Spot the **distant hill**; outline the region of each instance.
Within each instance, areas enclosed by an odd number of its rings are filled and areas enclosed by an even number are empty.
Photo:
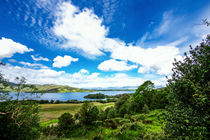
[[[37,91],[35,92],[40,93],[61,93],[76,92],[91,92],[95,90],[85,89],[84,89],[72,87],[65,85],[60,85],[50,84],[46,84],[44,85],[35,85],[37,89]],[[14,83],[8,82],[9,87],[8,87],[1,92],[15,92],[15,90],[14,90],[16,86],[16,84]],[[24,92],[31,92],[28,90],[26,91]]]
[[[46,84],[44,85],[36,85],[36,86],[38,90],[37,92],[42,93],[61,93],[76,92],[90,92],[95,90],[84,89],[71,87],[66,85],[58,85],[50,84]]]

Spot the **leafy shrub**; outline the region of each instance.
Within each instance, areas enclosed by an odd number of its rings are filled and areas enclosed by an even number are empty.
[[[209,110],[210,76],[210,35],[208,35],[206,40],[199,45],[193,49],[190,45],[191,50],[189,56],[186,52],[183,61],[176,61],[172,64],[174,65],[172,78],[168,80],[168,86],[170,93],[170,105],[167,109],[168,113],[165,119],[166,123],[165,127],[165,131],[171,138],[190,139],[207,139],[209,136],[209,118],[210,120]]]

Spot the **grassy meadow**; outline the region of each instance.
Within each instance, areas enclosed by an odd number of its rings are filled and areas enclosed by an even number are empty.
[[[41,104],[40,107],[40,122],[45,124],[49,124],[47,123],[52,122],[52,123],[56,122],[56,119],[64,113],[67,112],[71,113],[73,115],[79,111],[81,106],[82,106],[82,103],[75,103],[77,104],[71,103],[67,103],[69,104]],[[102,109],[104,110],[109,107],[114,106],[114,103],[105,103],[93,102],[94,105],[98,107],[98,109]]]

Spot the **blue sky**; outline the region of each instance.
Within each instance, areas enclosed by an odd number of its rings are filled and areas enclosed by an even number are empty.
[[[0,71],[12,82],[16,76],[22,76],[26,77],[28,83],[39,84],[59,84],[85,88],[97,88],[137,86],[141,84],[146,80],[152,80],[157,87],[166,85],[166,76],[170,76],[172,65],[174,58],[181,59],[185,51],[188,51],[190,45],[197,45],[210,31],[209,27],[202,25],[202,19],[210,19],[210,2],[206,0],[199,1],[191,0],[129,0],[73,0],[69,1],[65,0],[59,0],[55,1],[51,0],[0,0],[0,60],[6,64],[6,66],[0,66]]]

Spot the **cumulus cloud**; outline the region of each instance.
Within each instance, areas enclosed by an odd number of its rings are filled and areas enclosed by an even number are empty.
[[[84,77],[85,75],[89,74],[88,70],[84,69],[81,69],[80,71],[73,74],[72,77],[76,79],[80,79]]]
[[[60,56],[58,56],[55,58],[54,58],[53,62],[54,60],[53,67],[59,67],[57,68],[65,67],[71,64],[71,62],[75,62],[79,60],[78,58],[74,58],[70,56],[66,55],[64,57]]]
[[[154,48],[149,48],[145,49],[138,46],[128,45],[130,46],[122,45],[124,44],[123,42],[116,41],[116,44],[119,42],[118,45],[117,45],[111,49],[111,56],[112,58],[126,61],[130,61],[134,63],[139,64],[141,65],[139,71],[139,73],[146,73],[153,72],[162,75],[166,75],[170,74],[172,66],[172,61],[173,63],[174,58],[180,59],[181,58],[179,49],[174,46],[158,46]]]
[[[104,71],[127,71],[132,69],[137,68],[137,65],[128,65],[126,61],[119,61],[112,59],[108,60],[107,60],[103,62],[100,64],[99,63],[98,69]]]
[[[89,73],[88,70],[84,69],[82,69],[78,72],[82,73],[86,74],[84,73],[88,74]]]
[[[109,71],[117,71],[130,70],[136,68],[136,64],[140,64],[141,66],[138,73],[147,73],[152,72],[157,73],[162,75],[166,75],[170,73],[172,65],[173,60],[175,57],[179,57],[179,49],[172,44],[168,45],[157,46],[153,48],[146,49],[142,47],[131,44],[127,44],[123,41],[107,37],[108,33],[108,28],[102,25],[102,20],[98,16],[94,14],[92,10],[88,9],[83,9],[82,11],[78,8],[70,3],[63,2],[59,7],[60,10],[56,12],[57,18],[52,29],[55,34],[60,37],[63,38],[65,43],[60,46],[67,49],[69,48],[79,50],[81,54],[86,56],[93,57],[104,55],[105,52],[109,52],[111,54],[110,58],[119,60],[121,61],[111,60],[102,62],[98,67],[100,70]],[[158,30],[158,34],[162,34],[166,32],[169,27],[168,27],[171,22],[171,18],[172,12],[167,12],[163,14],[163,20]],[[134,63],[133,65],[126,64],[127,61]]]
[[[63,2],[60,6],[60,10],[56,13],[57,19],[52,29],[55,34],[65,40],[65,43],[61,45],[62,48],[69,49],[79,49],[84,55],[86,54],[92,56],[96,56],[103,55],[103,52],[99,49],[103,48],[103,43],[108,31],[102,24],[102,20],[98,16],[94,14],[92,10],[88,9],[83,9],[81,12],[77,7],[73,5],[69,2]]]
[[[47,58],[42,57],[40,56],[41,57],[36,57],[33,55],[31,55],[32,59],[35,61],[42,61],[40,60],[45,61],[49,61],[49,59]]]
[[[31,49],[26,46],[19,43],[13,41],[13,40],[2,37],[0,40],[0,59],[6,58],[10,58],[11,57],[16,53],[17,53],[24,54],[22,53],[33,51],[33,49]]]
[[[55,82],[57,77],[61,76],[66,72],[62,71],[58,71],[58,72],[54,70],[47,68],[34,69],[34,68],[23,67],[8,65],[4,66],[0,66],[1,73],[8,79],[12,81],[10,82],[14,82],[15,77],[22,77],[22,76],[26,78],[28,83],[37,84],[41,84]]]

